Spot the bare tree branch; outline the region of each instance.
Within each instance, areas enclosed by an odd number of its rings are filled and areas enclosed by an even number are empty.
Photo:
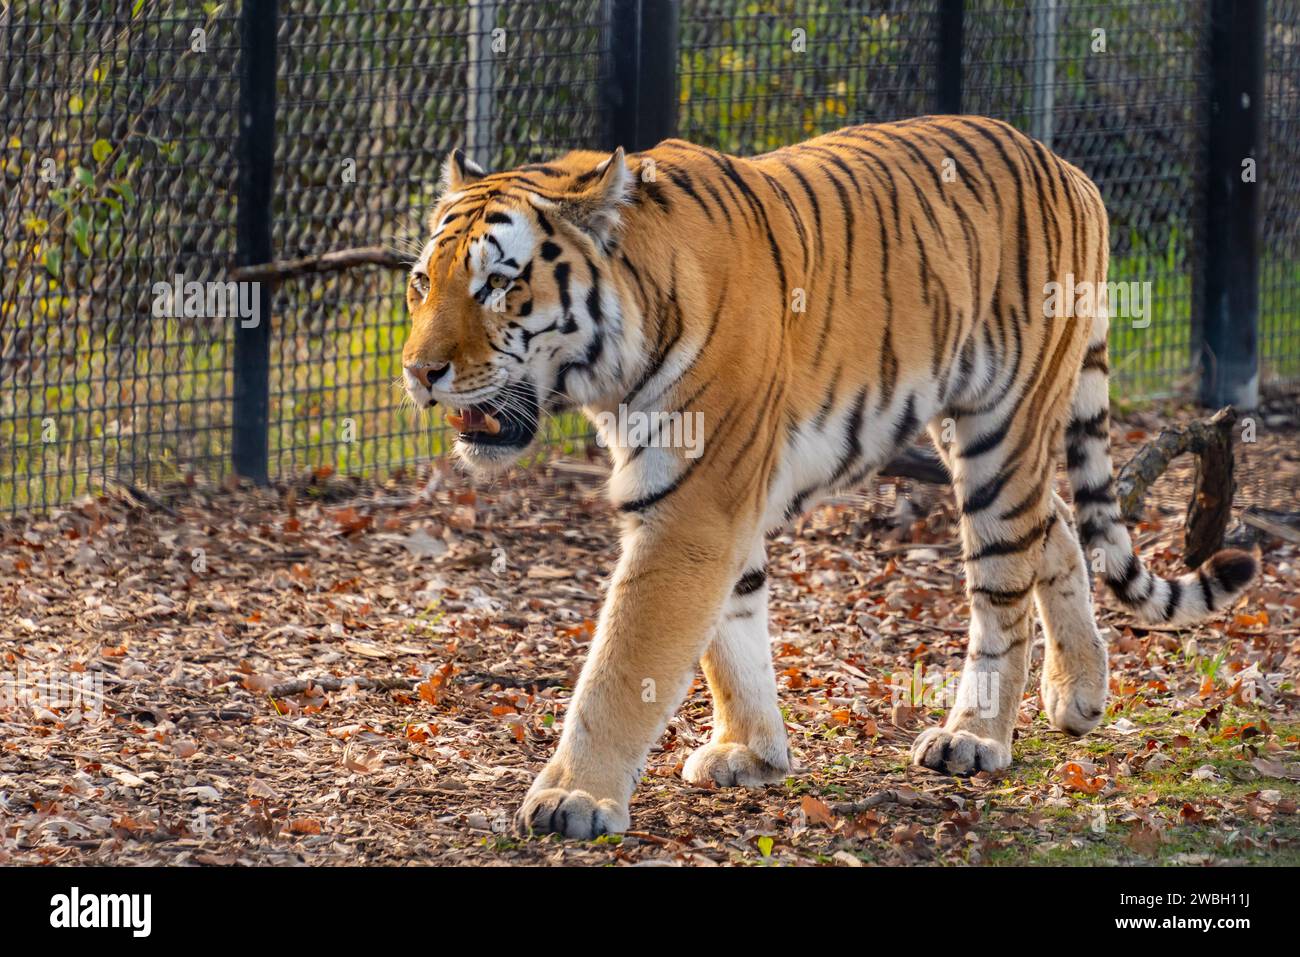
[[[384,246],[369,246],[337,250],[312,256],[242,267],[233,271],[232,278],[238,281],[276,281],[308,275],[341,271],[364,265],[374,265],[397,270],[409,268],[410,259]]]
[[[1283,513],[1273,515],[1267,514],[1264,510],[1252,507],[1246,510],[1241,517],[1241,521],[1245,525],[1263,532],[1274,537],[1291,543],[1300,544],[1300,528],[1296,528],[1284,523],[1289,520],[1294,521],[1294,516]]]

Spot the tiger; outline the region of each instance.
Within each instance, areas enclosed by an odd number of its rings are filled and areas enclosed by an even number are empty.
[[[641,152],[577,150],[555,159],[490,173],[454,150],[441,165],[441,192],[405,293],[411,324],[401,353],[403,386],[418,407],[444,406],[459,459],[472,474],[495,476],[532,447],[543,415],[582,409],[611,459],[607,494],[620,524],[620,555],[553,754],[535,778],[513,820],[518,832],[588,839],[629,829],[629,803],[650,753],[702,667],[714,706],[709,739],[683,762],[682,779],[699,787],[762,787],[795,773],[774,671],[768,627],[767,538],[826,495],[859,486],[927,430],[954,488],[970,622],[966,660],[943,725],[923,729],[910,749],[911,763],[954,776],[1008,768],[1013,732],[1027,682],[1035,619],[1045,637],[1039,701],[1053,729],[1078,737],[1100,724],[1108,700],[1107,651],[1092,605],[1091,575],[1100,573],[1118,602],[1142,623],[1186,624],[1231,607],[1257,573],[1255,555],[1223,549],[1179,579],[1157,577],[1136,553],[1117,502],[1110,451],[1106,300],[1065,317],[1045,307],[1045,290],[1067,278],[1102,288],[1108,268],[1108,218],[1099,190],[1084,172],[1003,121],[956,114],[854,126],[747,159],[672,138]],[[653,434],[620,445],[612,424],[620,417],[702,415],[703,440],[694,456]],[[1055,484],[1062,456],[1072,492],[1073,514]]]

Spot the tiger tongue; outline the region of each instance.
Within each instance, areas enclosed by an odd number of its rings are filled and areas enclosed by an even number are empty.
[[[500,423],[491,415],[475,408],[460,409],[457,414],[446,416],[446,421],[459,431],[465,433],[480,431],[496,435],[501,429]]]

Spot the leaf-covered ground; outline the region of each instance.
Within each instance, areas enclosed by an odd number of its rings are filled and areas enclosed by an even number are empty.
[[[1300,863],[1300,721],[1295,683],[1300,670],[1299,547],[1266,537],[1263,580],[1229,616],[1195,629],[1138,629],[1097,592],[1112,651],[1112,698],[1104,726],[1081,741],[1050,732],[1038,706],[1039,642],[1021,713],[1012,768],[962,781],[907,766],[907,750],[917,729],[940,719],[945,685],[960,669],[967,614],[948,492],[922,487],[910,498],[881,489],[822,506],[772,543],[772,636],[784,709],[801,774],[761,791],[706,791],[683,784],[682,760],[707,737],[710,708],[701,679],[654,750],[632,806],[633,833],[594,842],[512,838],[507,824],[531,777],[552,751],[616,554],[615,520],[604,502],[600,462],[558,461],[485,485],[440,466],[427,484],[396,480],[376,489],[321,476],[292,489],[195,488],[90,499],[49,516],[0,525],[0,673],[30,692],[34,678],[102,678],[103,708],[86,711],[31,694],[0,694],[0,863],[514,864],[1207,863]],[[1136,541],[1155,565],[1176,572],[1191,465],[1182,463],[1161,485]],[[1292,489],[1300,464],[1296,432],[1272,427],[1250,451],[1249,462]],[[1121,462],[1158,421],[1115,427]]]

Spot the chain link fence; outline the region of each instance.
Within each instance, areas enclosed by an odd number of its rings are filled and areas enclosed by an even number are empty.
[[[1268,5],[1265,70],[1265,133],[1262,146],[1263,210],[1261,264],[1260,352],[1266,375],[1286,384],[1300,382],[1300,3],[1275,0]]]
[[[938,0],[900,4],[820,2],[793,4],[738,3],[733,0],[702,0],[683,5],[680,27],[680,98],[678,133],[682,138],[736,155],[752,155],[768,151],[855,123],[884,121],[933,112],[939,55],[937,33]]]
[[[463,147],[488,168],[504,168],[596,143],[600,135],[603,5],[599,0],[443,5],[391,4],[376,11],[373,4],[336,0],[298,5],[280,14],[273,243],[277,258],[293,258],[379,242],[414,252],[436,196],[441,160],[454,147]],[[270,472],[284,476],[306,467],[383,473],[441,452],[448,435],[402,400],[400,353],[406,331],[405,274],[373,269],[299,278],[279,285],[274,299],[270,389]]]
[[[137,482],[163,482],[191,471],[220,473],[227,460],[231,374],[228,323],[224,319],[154,313],[154,285],[180,276],[202,283],[225,280],[234,248],[235,114],[239,65],[239,37],[234,17],[177,4],[132,16],[129,4],[47,3],[9,4],[0,15],[0,116],[4,117],[3,208],[0,217],[0,509],[43,507],[124,475]]]
[[[230,472],[238,336],[249,321],[269,322],[266,440],[270,478],[327,472],[386,474],[442,452],[447,435],[404,404],[397,383],[405,324],[401,273],[376,267],[297,277],[274,288],[267,317],[230,275],[237,258],[241,193],[240,86],[249,81],[247,0],[208,4],[177,0],[13,0],[0,11],[0,113],[4,118],[0,323],[0,511],[39,510],[112,482],[146,486]],[[1210,1],[966,0],[957,47],[943,26],[955,5],[937,0],[682,1],[668,64],[633,63],[631,76],[666,67],[678,93],[676,131],[694,142],[741,154],[767,151],[841,126],[935,112],[956,79],[963,111],[1003,117],[1042,139],[1097,179],[1112,215],[1112,279],[1152,284],[1150,325],[1116,327],[1111,341],[1118,396],[1127,399],[1189,394],[1194,366],[1196,273],[1208,224],[1201,204],[1208,109],[1206,86]],[[430,5],[407,0],[281,0],[275,30],[273,200],[267,212],[273,255],[279,260],[376,243],[407,253],[419,241],[443,156],[456,145],[493,168],[542,159],[573,148],[608,148],[632,105],[616,38],[629,17],[652,15],[669,4],[620,0],[458,0]],[[1300,156],[1300,0],[1268,3],[1262,179],[1260,355],[1265,383],[1300,383]],[[574,441],[586,432],[578,422],[552,425],[551,441]]]

